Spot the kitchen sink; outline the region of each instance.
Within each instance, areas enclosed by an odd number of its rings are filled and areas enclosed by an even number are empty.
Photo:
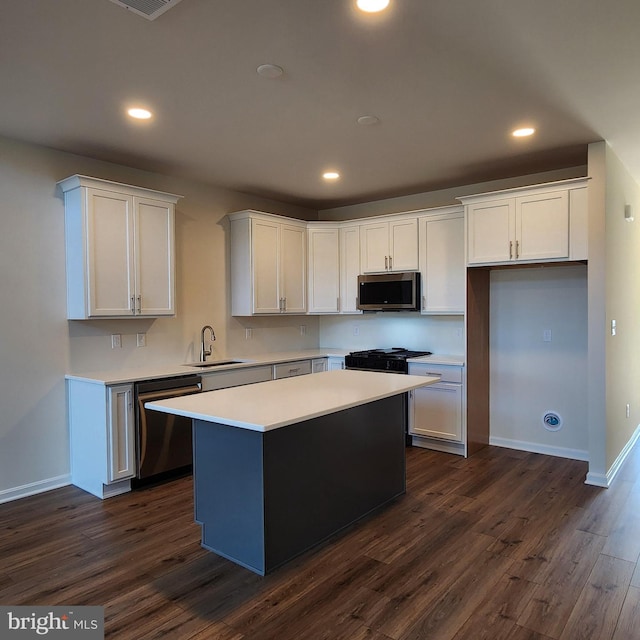
[[[189,363],[182,366],[202,368],[206,368],[215,367],[219,366],[243,363],[245,361],[239,360],[218,360],[220,361],[201,362]]]

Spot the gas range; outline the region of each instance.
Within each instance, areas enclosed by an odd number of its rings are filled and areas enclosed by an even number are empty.
[[[406,374],[408,370],[407,358],[408,359],[432,354],[428,351],[416,351],[403,348],[393,347],[395,348],[373,349],[369,350],[352,352],[345,357],[345,367],[348,369],[357,369],[378,371],[394,373]]]

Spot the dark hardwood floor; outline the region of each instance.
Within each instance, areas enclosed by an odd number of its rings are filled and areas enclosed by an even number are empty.
[[[200,529],[193,521],[190,477],[102,502],[72,486],[0,506],[0,605],[104,605],[107,638],[119,640],[157,638],[204,640],[361,640],[451,640],[640,639],[640,446],[634,451],[609,490],[585,486],[586,463],[490,447],[467,459],[419,449],[407,450],[408,484],[406,496],[263,579],[199,547]]]

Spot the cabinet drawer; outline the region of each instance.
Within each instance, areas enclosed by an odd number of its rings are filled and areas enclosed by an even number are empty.
[[[312,372],[312,365],[310,360],[302,360],[274,365],[274,379],[277,379],[302,375],[311,374]]]
[[[259,367],[255,367],[216,372],[202,375],[202,391],[208,391],[250,384],[271,380],[271,367],[267,365]]]
[[[417,364],[410,364],[408,373],[411,375],[432,376],[436,375],[441,377],[441,382],[462,383],[462,367],[453,365]]]

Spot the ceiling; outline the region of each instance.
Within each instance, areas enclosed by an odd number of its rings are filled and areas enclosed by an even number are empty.
[[[605,138],[636,179],[640,180],[640,1],[628,0],[392,0],[388,11],[374,16],[357,12],[353,0],[182,0],[152,22],[106,0],[3,0],[0,24],[0,135],[151,171],[192,178],[228,188],[319,209],[535,172],[586,164],[586,144]],[[155,114],[151,121],[136,124],[125,117],[124,108],[134,103],[148,106]],[[284,68],[283,76],[271,80],[255,73],[259,64],[272,63]],[[512,139],[510,130],[526,123],[538,129],[535,137]],[[342,179],[328,184],[320,176],[325,169],[339,170]],[[377,116],[379,123],[362,127],[356,119],[364,114]]]

